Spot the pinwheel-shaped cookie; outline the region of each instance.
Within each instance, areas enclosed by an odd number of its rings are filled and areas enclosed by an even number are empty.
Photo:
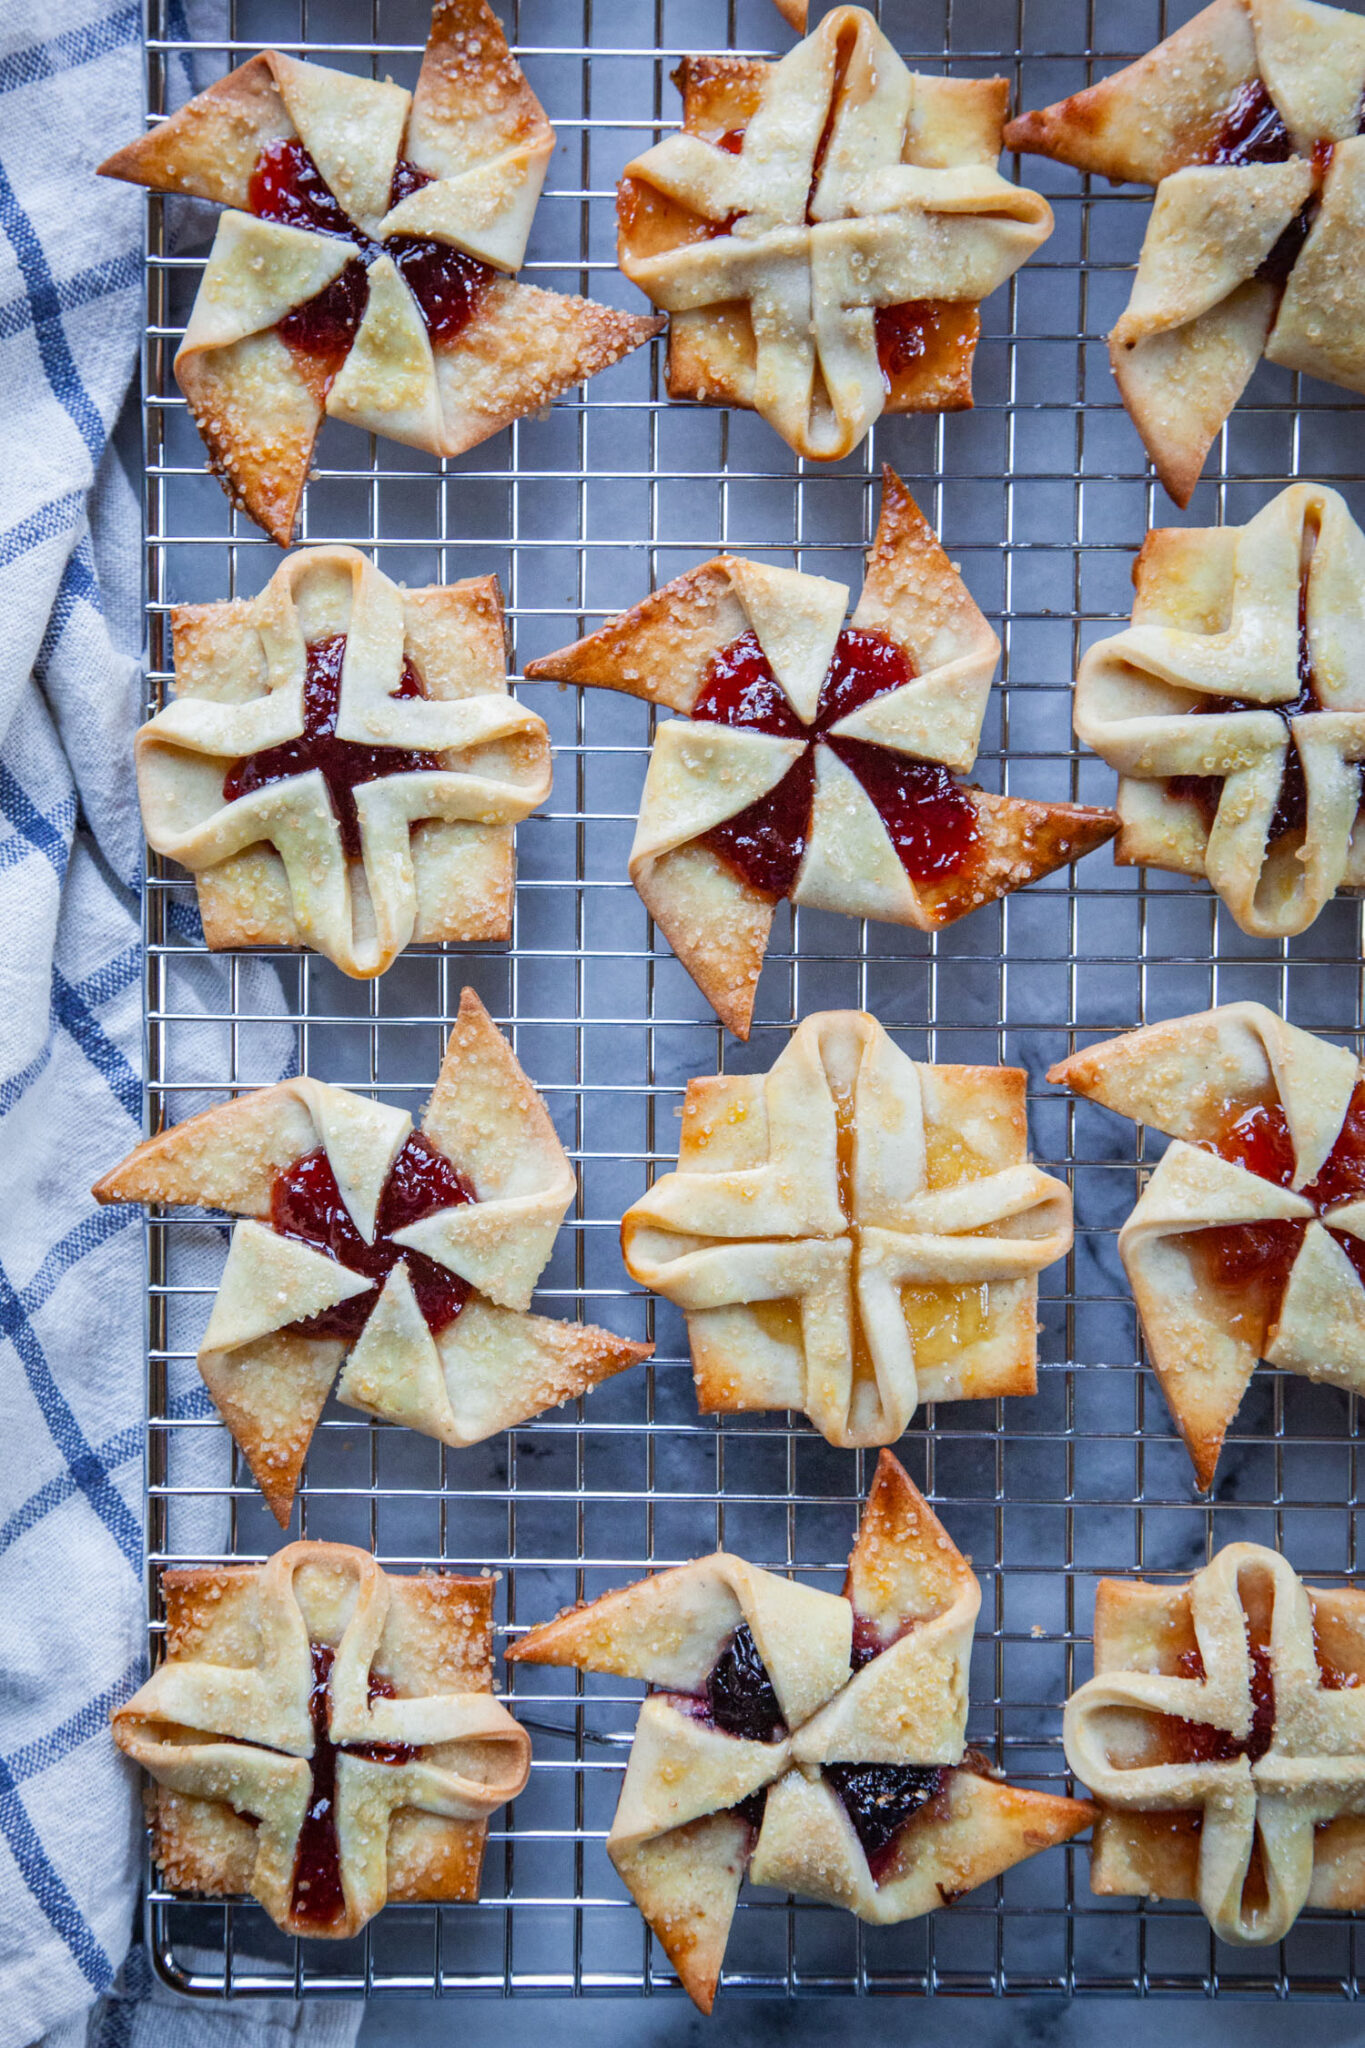
[[[1090,1823],[1094,1810],[1082,1802],[1016,1789],[997,1780],[984,1756],[965,1747],[969,1656],[981,1591],[966,1561],[893,1456],[883,1451],[840,1597],[812,1589],[720,1552],[616,1591],[531,1630],[507,1652],[509,1660],[575,1667],[649,1681],[607,1849],[613,1863],[696,2004],[710,2012],[743,1876],[843,1907],[875,1925],[895,1924],[936,1909],[1046,1847],[1066,1841]]]
[[[305,1077],[244,1094],[149,1139],[95,1186],[97,1200],[193,1204],[241,1216],[197,1359],[206,1384],[279,1522],[286,1525],[309,1443],[329,1393],[356,1408],[463,1448],[589,1389],[652,1351],[601,1329],[524,1314],[575,1188],[574,1176],[539,1097],[474,993],[465,989],[438,1080],[418,1130],[406,1112]]]
[[[1258,1360],[1349,1390],[1365,1390],[1365,1070],[1352,1053],[1288,1024],[1257,1003],[1236,1003],[1141,1029],[1091,1048],[1054,1067],[1047,1078],[1174,1138],[1119,1235],[1119,1251],[1135,1297],[1149,1355],[1203,1487],[1211,1486],[1223,1440]]]
[[[979,331],[978,302],[1006,281],[1051,233],[1052,213],[1040,195],[1005,182],[996,169],[1008,96],[1007,81],[912,75],[865,9],[840,5],[827,14],[810,36],[779,62],[707,56],[683,60],[683,127],[627,165],[617,196],[621,269],[671,318],[668,363],[669,396],[753,408],[801,455],[830,460],[849,454],[883,412],[946,411],[971,406],[971,363]]]
[[[1338,890],[1365,885],[1365,831],[1359,830],[1365,745],[1365,539],[1340,495],[1324,487],[1300,483],[1284,490],[1244,527],[1151,531],[1136,564],[1133,626],[1087,651],[1078,674],[1075,705],[1076,732],[1120,774],[1118,860],[1206,876],[1244,932],[1280,938],[1304,931]]]
[[[262,944],[311,946],[352,976],[378,976],[411,941],[501,939],[509,932],[514,878],[513,830],[550,792],[552,762],[545,723],[508,695],[501,592],[494,577],[407,592],[352,548],[332,547],[293,554],[256,598],[173,609],[176,699],[140,730],[136,742],[139,791],[146,834],[154,849],[194,872],[207,943],[215,949]]]
[[[484,0],[434,0],[428,44],[415,92],[265,50],[100,166],[103,174],[227,205],[174,368],[216,470],[252,517],[282,546],[291,539],[317,433],[324,414],[442,456],[455,456],[636,348],[662,325],[586,301],[515,284],[555,136]]]
[[[781,901],[932,930],[1051,871],[1111,838],[1118,821],[1111,811],[1000,796],[954,781],[975,759],[1000,644],[899,478],[885,468],[880,519],[858,605],[846,623],[850,591],[830,580],[725,555],[688,572],[576,645],[527,664],[527,676],[615,688],[683,715],[658,729],[629,866],[634,885],[678,956],[731,1030],[746,1038],[776,904]]]
[[[1057,105],[1019,117],[1005,129],[1006,148],[1040,153],[1111,179],[1151,184],[1157,189],[1129,304],[1110,337],[1110,354],[1119,391],[1166,489],[1178,505],[1188,504],[1209,449],[1261,359],[1365,391],[1365,139],[1359,135],[1365,78],[1365,19],[1311,0],[1216,0],[1137,63]]]
[[[477,1898],[488,1814],[521,1792],[529,1769],[530,1739],[491,1693],[492,1579],[389,1575],[362,1551],[334,1543],[300,1541],[260,1565],[162,1571],[166,1656],[149,1681],[113,1715],[114,1739],[156,1783],[151,1809],[154,1857],[168,1885],[215,1896],[249,1891],[286,1933],[331,1938],[351,1937],[390,1899],[450,1901]]]
[[[1305,1905],[1359,1911],[1365,1897],[1365,1592],[1305,1587],[1283,1556],[1255,1544],[1228,1545],[1184,1585],[1101,1580],[1095,1612],[1095,1676],[1067,1702],[1064,1737],[1068,1763],[1099,1803],[1090,1874],[1094,1892],[1196,1900],[1219,1938],[1240,1945],[1282,1939]]]
[[[704,1411],[803,1410],[829,1442],[848,1447],[894,1443],[922,1401],[1031,1393],[1036,1389],[1037,1275],[1071,1246],[1069,1190],[1028,1161],[1024,1072],[1015,1069],[921,1065],[907,1058],[870,1014],[830,1011],[806,1018],[766,1075],[704,1077],[687,1084],[678,1171],[663,1176],[623,1218],[621,1244],[632,1276],[682,1307],[686,1317],[699,1401]]]

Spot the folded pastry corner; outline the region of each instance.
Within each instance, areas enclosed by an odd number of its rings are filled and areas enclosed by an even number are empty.
[[[776,905],[781,901],[933,931],[1079,858],[1111,838],[1119,820],[1108,809],[996,795],[956,779],[975,759],[999,650],[997,638],[902,481],[887,467],[877,529],[856,607],[842,583],[726,555],[676,578],[578,643],[527,664],[527,676],[617,689],[682,715],[657,729],[629,866],[635,887],[676,954],[731,1031],[747,1038]]]
[[[313,1541],[290,1544],[262,1564],[162,1570],[160,1587],[166,1622],[164,1657],[148,1682],[111,1716],[114,1740],[153,1780],[149,1809],[154,1860],[168,1886],[209,1897],[250,1893],[286,1934],[332,1939],[352,1938],[389,1899],[451,1902],[477,1899],[489,1815],[524,1788],[530,1763],[530,1740],[492,1690],[492,1579],[438,1573],[390,1574],[350,1545]]]
[[[743,1876],[846,1908],[873,1925],[893,1925],[932,1910],[1089,1825],[1095,1810],[1084,1802],[1007,1786],[965,1741],[968,1662],[981,1592],[969,1565],[894,1457],[883,1449],[841,1594],[820,1591],[719,1552],[607,1594],[531,1630],[508,1649],[509,1661],[573,1666],[648,1681],[607,1852],[695,2004],[711,2012]]]
[[[1119,1235],[1119,1251],[1131,1286],[1152,1365],[1204,1489],[1212,1486],[1222,1446],[1258,1360],[1349,1390],[1365,1389],[1365,1074],[1354,1054],[1286,1022],[1258,1003],[1242,1002],[1154,1024],[1083,1050],[1052,1069],[1047,1078],[1172,1139]]]
[[[465,989],[435,1088],[418,1129],[407,1112],[303,1076],[253,1091],[153,1136],[95,1185],[96,1200],[151,1202],[225,1210],[239,1219],[197,1360],[205,1383],[281,1526],[287,1525],[308,1447],[328,1396],[461,1449],[577,1396],[651,1355],[653,1349],[607,1331],[526,1313],[575,1188],[575,1178],[543,1103],[473,990]]]

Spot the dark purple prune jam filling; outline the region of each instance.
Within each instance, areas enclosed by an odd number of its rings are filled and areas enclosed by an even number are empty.
[[[845,1807],[867,1859],[874,1882],[879,1882],[892,1857],[898,1836],[909,1820],[940,1791],[948,1774],[942,1766],[843,1763],[823,1765],[824,1773]]]
[[[742,1621],[714,1664],[706,1680],[704,1697],[707,1714],[712,1723],[724,1732],[744,1740],[769,1743],[785,1735],[786,1730],[778,1700],[749,1626]]]

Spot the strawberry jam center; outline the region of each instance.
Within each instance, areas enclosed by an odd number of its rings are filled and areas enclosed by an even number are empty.
[[[863,705],[912,681],[913,671],[903,652],[882,634],[847,626],[839,636],[810,726],[794,712],[752,630],[714,656],[691,714],[694,719],[806,742],[805,750],[772,790],[704,834],[703,841],[752,887],[776,898],[789,895],[807,849],[815,787],[814,740],[823,739],[856,777],[881,818],[910,881],[924,884],[961,870],[979,842],[979,828],[972,800],[942,765],[866,742],[832,735],[829,728]]]
[[[440,241],[398,233],[378,242],[348,216],[299,137],[270,142],[259,154],[249,182],[249,207],[256,217],[353,243],[358,252],[329,287],[283,317],[275,329],[292,349],[323,361],[329,378],[335,375],[354,341],[368,302],[368,265],[383,253],[394,261],[418,305],[433,343],[452,343],[476,311],[495,273],[491,268]],[[432,181],[431,175],[402,158],[395,167],[388,200],[392,208]]]
[[[353,1342],[360,1336],[378,1300],[379,1289],[395,1265],[405,1260],[419,1309],[434,1336],[459,1315],[472,1290],[466,1281],[429,1257],[393,1242],[393,1233],[439,1211],[478,1199],[455,1167],[420,1133],[412,1132],[396,1156],[380,1196],[372,1242],[366,1242],[345,1205],[324,1147],[301,1157],[277,1175],[272,1187],[270,1221],[276,1233],[307,1245],[376,1282],[376,1288],[287,1327],[302,1334]]]
[[[336,733],[346,635],[338,634],[308,645],[303,696],[304,730],[299,737],[235,762],[223,780],[223,797],[229,803],[256,790],[317,770],[322,773],[339,827],[342,846],[349,859],[362,857],[362,837],[354,794],[356,787],[394,774],[437,771],[441,765],[437,755],[427,751],[367,745],[339,738]],[[425,695],[412,662],[405,660],[399,684],[391,694],[396,699],[413,699]]]
[[[1292,141],[1284,121],[1262,81],[1257,77],[1243,85],[1225,111],[1222,122],[1204,162],[1215,166],[1240,166],[1287,162],[1294,153]]]
[[[1254,1765],[1266,1755],[1274,1738],[1276,1710],[1274,1685],[1267,1646],[1254,1642],[1249,1645],[1252,1663],[1250,1686],[1253,1715],[1249,1732],[1243,1738],[1217,1726],[1172,1716],[1163,1716],[1163,1736],[1170,1760],[1185,1763],[1228,1762],[1244,1756]],[[1177,1663],[1180,1678],[1205,1683],[1206,1672],[1198,1646],[1183,1651]]]
[[[310,1796],[296,1847],[292,1882],[291,1913],[298,1922],[324,1931],[345,1917],[345,1904],[336,1816],[337,1757],[341,1753],[392,1766],[407,1764],[418,1754],[415,1748],[405,1744],[337,1744],[332,1740],[330,1681],[336,1651],[328,1644],[311,1645],[313,1682],[308,1701],[313,1733]],[[371,1672],[368,1683],[368,1700],[396,1697],[391,1681]]]
[[[1201,1278],[1238,1305],[1238,1326],[1258,1348],[1278,1316],[1293,1265],[1303,1242],[1305,1223],[1289,1219],[1213,1227],[1193,1234],[1192,1244],[1201,1265]],[[1283,1107],[1257,1104],[1242,1113],[1205,1146],[1278,1187],[1290,1188],[1294,1173],[1294,1147]],[[1353,1092],[1338,1138],[1315,1180],[1300,1191],[1319,1216],[1365,1197],[1365,1086],[1362,1082]],[[1365,1243],[1345,1231],[1330,1233],[1365,1283]]]

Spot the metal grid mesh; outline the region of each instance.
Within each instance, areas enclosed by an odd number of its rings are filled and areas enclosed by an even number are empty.
[[[368,1543],[384,1563],[493,1567],[502,1635],[633,1576],[723,1542],[765,1565],[837,1586],[871,1465],[781,1416],[698,1417],[680,1316],[626,1288],[615,1239],[620,1211],[674,1158],[680,1097],[689,1075],[768,1067],[795,1019],[825,1005],[868,1005],[913,1056],[1025,1065],[1035,1156],[1075,1185],[1078,1247],[1045,1281],[1037,1397],[922,1411],[899,1450],[983,1578],[969,1734],[1020,1779],[1062,1790],[1059,1703],[1088,1672],[1093,1583],[1102,1573],[1189,1571],[1226,1540],[1265,1540],[1323,1579],[1356,1569],[1356,1401],[1261,1367],[1231,1435],[1212,1504],[1194,1496],[1187,1458],[1146,1373],[1114,1243],[1142,1164],[1140,1133],[1038,1085],[1049,1062],[1093,1037],[1216,1001],[1253,996],[1316,1028],[1357,1035],[1362,1025],[1359,909],[1339,901],[1302,940],[1275,946],[1243,938],[1204,890],[1115,868],[1108,853],[935,936],[780,910],[747,1049],[731,1043],[652,930],[624,872],[652,722],[646,708],[608,693],[521,686],[557,745],[554,796],[519,832],[519,884],[511,947],[416,950],[375,985],[352,984],[316,957],[205,961],[184,876],[153,863],[147,881],[147,1074],[151,1127],[281,1072],[284,1061],[416,1108],[430,1087],[462,983],[478,988],[546,1097],[582,1183],[537,1305],[657,1339],[656,1359],[568,1408],[464,1454],[331,1406],[318,1430],[291,1532]],[[756,418],[666,404],[648,351],[451,464],[328,424],[305,503],[303,537],[369,546],[389,573],[415,583],[497,570],[508,598],[519,667],[722,546],[857,582],[884,458],[910,482],[1005,644],[977,774],[1017,794],[1106,801],[1112,778],[1071,741],[1070,680],[1081,647],[1128,615],[1130,557],[1149,524],[1179,517],[1148,478],[1109,373],[1102,339],[1125,298],[1148,201],[1031,160],[1023,175],[1053,198],[1058,229],[1036,260],[986,306],[972,414],[884,421],[852,459],[827,469],[799,465]],[[507,1677],[537,1752],[530,1788],[495,1825],[477,1907],[392,1907],[351,1944],[290,1942],[251,1904],[183,1904],[150,1880],[150,1946],[165,1980],[196,1994],[660,1990],[675,1982],[603,1853],[639,1688],[531,1669]],[[1082,1848],[1044,1855],[932,1920],[872,1931],[841,1914],[746,1889],[729,1947],[725,1985],[771,1991],[1357,1993],[1353,1921],[1309,1912],[1277,1949],[1218,1948],[1194,1909],[1092,1899]],[[682,50],[787,44],[768,0],[506,0],[503,19],[561,138],[526,266],[535,281],[638,304],[613,264],[614,181],[624,161],[677,115],[668,75]],[[207,208],[151,202],[146,372],[147,560],[152,702],[169,685],[168,605],[259,590],[280,556],[222,497],[169,371],[213,225]],[[281,1540],[221,1427],[194,1394],[193,1356],[222,1259],[223,1228],[178,1215],[149,1228],[149,1617],[161,1563],[265,1555]],[[1147,47],[1194,8],[1150,0],[885,0],[884,25],[913,66],[1010,77],[1015,105],[1041,105]],[[177,0],[149,0],[149,109],[161,112],[177,52],[215,71],[267,43],[411,83],[426,33],[427,0],[230,0],[228,43],[186,45]],[[1213,456],[1188,521],[1244,520],[1289,475],[1359,482],[1347,395],[1263,365]]]

